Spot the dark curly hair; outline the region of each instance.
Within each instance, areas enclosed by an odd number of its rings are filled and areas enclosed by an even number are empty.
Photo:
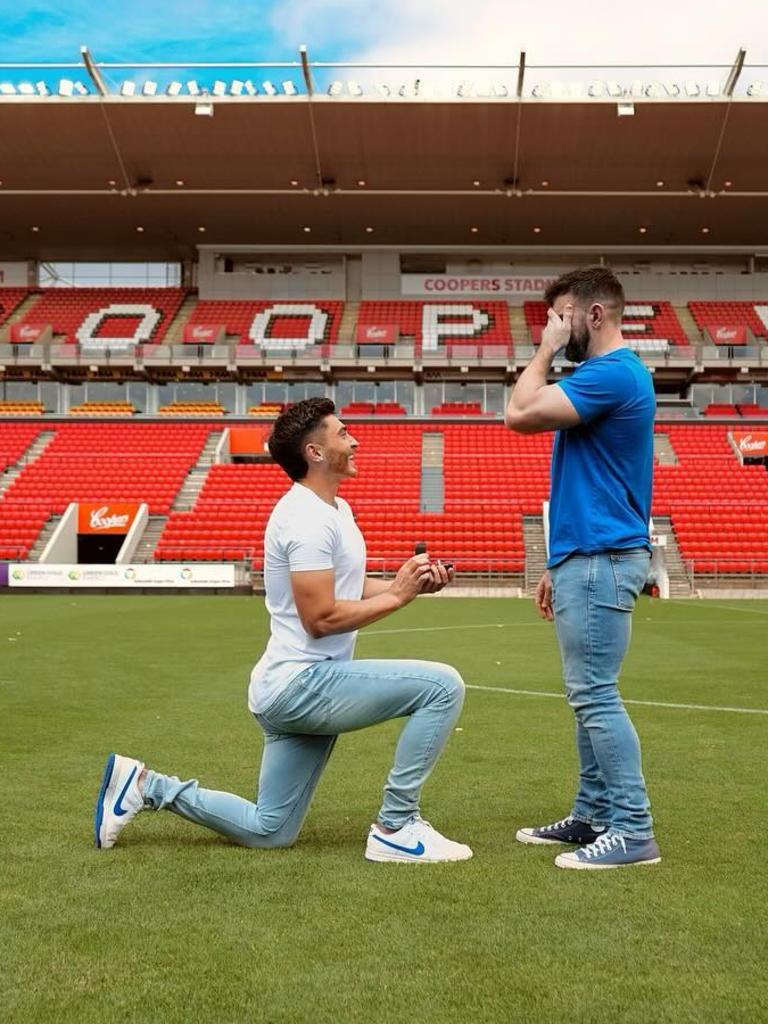
[[[335,403],[330,399],[317,397],[300,401],[287,407],[277,418],[267,442],[269,451],[273,459],[282,467],[292,480],[297,481],[302,479],[307,475],[309,467],[303,451],[307,438],[322,422],[327,417],[335,413]]]
[[[609,268],[596,265],[574,270],[562,275],[549,285],[545,293],[545,301],[550,308],[559,296],[570,293],[576,299],[587,305],[593,302],[601,302],[616,307],[616,318],[620,320],[625,304],[624,290],[620,282]]]

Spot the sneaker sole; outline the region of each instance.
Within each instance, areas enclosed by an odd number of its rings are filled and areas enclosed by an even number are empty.
[[[367,849],[364,855],[366,860],[374,862],[425,864],[446,863],[450,863],[463,861],[471,859],[473,855],[471,852],[467,855],[434,859],[426,859],[422,857],[411,857],[400,855],[396,853],[391,854],[377,851],[374,854]]]
[[[96,847],[100,849],[106,847],[102,847],[101,836],[101,831],[104,815],[104,803],[107,792],[114,773],[115,761],[115,754],[111,753],[108,758],[104,770],[101,785],[97,800],[94,819],[95,841]]]
[[[555,861],[555,865],[562,869],[589,870],[607,870],[625,867],[641,866],[648,865],[654,865],[661,862],[661,857],[647,860],[637,861],[620,864],[592,864],[580,862],[568,861],[563,862],[559,856]]]

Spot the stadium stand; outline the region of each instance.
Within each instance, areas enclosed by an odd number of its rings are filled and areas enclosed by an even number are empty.
[[[761,406],[753,403],[751,404],[741,404],[737,405],[737,408],[742,417],[749,418],[764,418],[768,417],[768,407]]]
[[[170,417],[209,416],[223,416],[227,414],[227,410],[217,402],[174,402],[159,408],[159,415]]]
[[[467,416],[496,418],[494,413],[484,413],[480,402],[445,402],[440,405],[433,407],[431,411],[431,415],[436,416]]]
[[[401,404],[386,402],[382,403],[362,402],[353,402],[343,407],[340,411],[340,416],[368,416],[372,415],[395,416],[403,416],[407,415],[407,410]]]
[[[133,416],[137,411],[131,402],[119,402],[85,402],[70,408],[69,415],[74,416],[92,417],[107,416]]]
[[[411,338],[425,351],[471,346],[484,348],[491,347],[502,349],[507,353],[512,352],[513,344],[508,308],[505,302],[481,301],[367,301],[360,303],[357,322],[358,328],[390,325],[397,326],[401,338]]]
[[[745,328],[757,338],[768,341],[768,300],[761,302],[731,301],[692,301],[688,303],[689,310],[700,330],[709,332],[708,340],[717,344],[734,344],[727,337],[717,338],[718,327]]]
[[[640,302],[627,302],[622,323],[622,330],[626,338],[637,350],[651,353],[655,351],[664,351],[670,346],[687,346],[691,344],[670,302],[653,300]],[[541,338],[541,333],[547,321],[547,303],[530,301],[523,304],[524,313],[532,343],[538,345]]]
[[[0,404],[0,416],[16,417],[19,416],[42,416],[45,410],[42,402],[28,402],[2,401]]]
[[[697,425],[657,425],[657,431],[666,433],[679,460],[679,465],[660,465],[655,468],[653,514],[670,516],[683,559],[692,563],[696,574],[736,575],[768,572],[768,474],[762,465],[741,465],[730,443],[726,426]]]
[[[709,403],[704,410],[705,417],[734,417],[740,415],[736,405],[727,403]]]
[[[28,288],[8,288],[0,287],[0,325],[4,324],[30,292]]]
[[[187,323],[189,327],[223,324],[227,335],[236,337],[240,345],[259,345],[263,348],[273,350],[309,347],[313,345],[332,345],[337,341],[344,305],[342,301],[314,300],[245,301],[201,300],[194,308]]]
[[[264,418],[276,418],[285,406],[281,403],[263,403],[249,407],[248,412],[249,416]]]
[[[108,340],[115,340],[123,344],[132,341],[155,344],[162,342],[168,327],[178,312],[187,292],[181,288],[53,288],[41,290],[40,297],[25,314],[21,323],[31,325],[51,325],[57,340],[66,344],[78,342],[87,348],[102,348]]]
[[[70,502],[80,500],[146,502],[152,514],[167,515],[187,474],[198,458],[213,424],[180,424],[173,426],[155,423],[139,424],[73,422],[57,426],[55,436],[40,457],[32,463],[13,481],[0,502],[3,513],[11,511],[16,519],[36,515],[42,525],[49,516],[63,513]]]

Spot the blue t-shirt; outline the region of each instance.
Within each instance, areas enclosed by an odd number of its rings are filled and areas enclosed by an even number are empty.
[[[557,432],[552,458],[549,521],[549,568],[577,553],[586,555],[639,547],[650,548],[649,529],[653,474],[653,432],[656,403],[651,374],[638,357],[626,347],[586,360],[567,378],[558,382],[577,411],[582,422],[575,427]]]

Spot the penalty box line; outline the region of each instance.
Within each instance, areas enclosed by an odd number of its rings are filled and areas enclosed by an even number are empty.
[[[639,700],[635,699],[623,699],[623,703],[631,705],[668,709],[763,715],[768,715],[768,709],[708,705]],[[466,684],[466,689],[488,692],[495,692],[504,694],[548,698],[565,700],[565,694],[554,692],[525,690],[475,684]]]

